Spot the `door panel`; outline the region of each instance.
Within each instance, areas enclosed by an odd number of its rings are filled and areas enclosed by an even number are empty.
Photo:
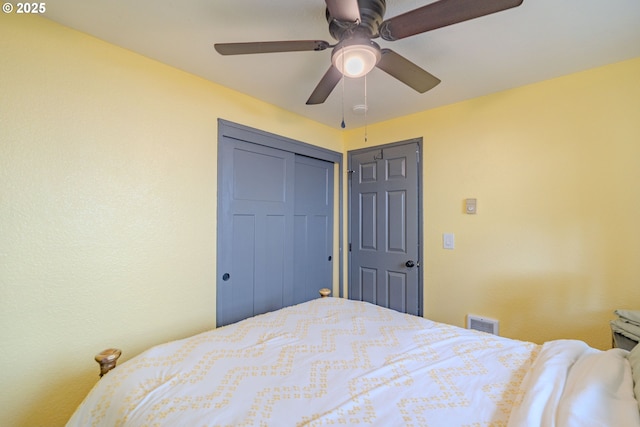
[[[407,202],[406,197],[406,191],[401,190],[399,191],[391,191],[386,194],[387,198],[387,227],[388,233],[387,240],[387,251],[405,254],[408,252],[406,245],[406,238],[407,234],[406,225],[406,214],[405,210]]]
[[[221,326],[255,315],[274,310],[291,304],[293,284],[293,274],[289,266],[293,256],[293,187],[294,155],[288,152],[225,137],[221,142],[221,161],[219,166],[222,170],[219,197],[221,206],[219,218],[220,228],[219,265],[229,276],[218,283],[217,294],[217,324]]]
[[[378,274],[377,269],[373,268],[362,267],[358,270],[360,271],[359,280],[359,284],[358,289],[361,296],[360,298],[355,298],[355,294],[352,298],[370,302],[377,304],[378,299],[377,296],[378,288],[377,284]]]
[[[259,264],[255,267],[256,284],[254,291],[254,309],[253,316],[282,308],[286,285],[288,281],[285,260],[288,255],[287,250],[288,243],[286,237],[290,234],[287,229],[287,219],[285,215],[265,215],[264,238],[260,240],[265,246],[256,245],[256,249],[261,255]]]
[[[388,272],[387,276],[387,280],[389,293],[388,298],[389,304],[389,308],[402,312],[407,312],[407,296],[406,291],[408,286],[407,279],[407,275],[403,273],[393,272]]]
[[[219,290],[224,290],[226,295],[224,307],[228,313],[240,313],[253,312],[253,300],[243,298],[243,295],[252,294],[254,285],[253,278],[253,272],[255,268],[255,258],[254,254],[256,226],[255,221],[255,215],[234,215],[232,218],[232,229],[235,230],[233,243],[231,246],[231,252],[230,261],[232,264],[230,272],[233,282],[228,285],[224,284]],[[226,313],[223,308],[222,313]]]
[[[418,143],[413,142],[357,151],[350,155],[351,183],[350,221],[351,225],[351,254],[349,292],[349,298],[366,301],[412,314],[421,314],[421,288],[418,265],[419,259],[419,182]],[[410,260],[416,264],[412,268],[406,264]]]
[[[290,161],[290,156],[285,156],[280,150],[270,149],[262,152],[248,151],[257,149],[253,144],[244,149],[239,146],[233,151],[233,197],[235,201],[258,201],[284,203],[287,190],[287,162]],[[257,175],[260,179],[256,180]]]
[[[377,197],[378,197],[377,193],[362,193],[360,196],[360,208],[359,212],[361,233],[360,231],[360,246],[361,250],[368,250],[373,251],[377,250]]]

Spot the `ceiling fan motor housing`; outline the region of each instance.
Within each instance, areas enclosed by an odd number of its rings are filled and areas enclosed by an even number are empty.
[[[329,24],[329,32],[334,39],[340,41],[351,36],[355,33],[359,33],[368,38],[373,38],[378,36],[379,28],[382,23],[386,9],[386,4],[385,0],[358,0],[358,4],[361,20],[357,26],[350,22],[343,22],[333,18],[330,14],[328,8],[326,11],[326,18]]]

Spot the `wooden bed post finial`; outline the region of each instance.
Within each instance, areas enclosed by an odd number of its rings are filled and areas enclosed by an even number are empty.
[[[101,377],[115,367],[118,359],[121,355],[121,350],[113,348],[104,350],[95,356],[95,360],[99,363],[100,367],[100,377]]]
[[[323,288],[319,290],[319,292],[321,296],[321,298],[323,298],[327,297],[331,294],[331,290],[327,288]]]

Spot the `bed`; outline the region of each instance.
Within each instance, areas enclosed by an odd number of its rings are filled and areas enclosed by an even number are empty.
[[[100,379],[66,425],[71,426],[317,426],[334,425],[357,426],[559,426],[613,426],[640,427],[640,411],[633,389],[640,379],[640,349],[630,353],[624,349],[596,350],[579,341],[561,340],[538,345],[465,329],[398,312],[364,302],[328,297],[299,304],[180,340],[159,345],[119,365]]]

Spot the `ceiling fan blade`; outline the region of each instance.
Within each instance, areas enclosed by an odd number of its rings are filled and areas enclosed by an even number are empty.
[[[389,41],[397,40],[417,34],[498,12],[521,5],[524,0],[440,0],[422,7],[391,18],[382,23],[379,31],[382,38]]]
[[[226,43],[218,43],[214,45],[217,52],[223,55],[237,55],[248,54],[271,53],[283,52],[306,51],[322,51],[332,46],[328,42],[319,40],[299,40],[297,41],[280,41],[258,42]]]
[[[381,49],[381,58],[376,66],[380,69],[419,92],[423,93],[437,86],[442,81],[397,53],[389,49]]]
[[[330,16],[339,21],[348,22],[360,22],[361,18],[358,4],[358,0],[325,0]]]
[[[322,78],[305,104],[310,105],[315,105],[323,103],[325,101],[342,78],[342,75],[338,69],[332,65]]]

